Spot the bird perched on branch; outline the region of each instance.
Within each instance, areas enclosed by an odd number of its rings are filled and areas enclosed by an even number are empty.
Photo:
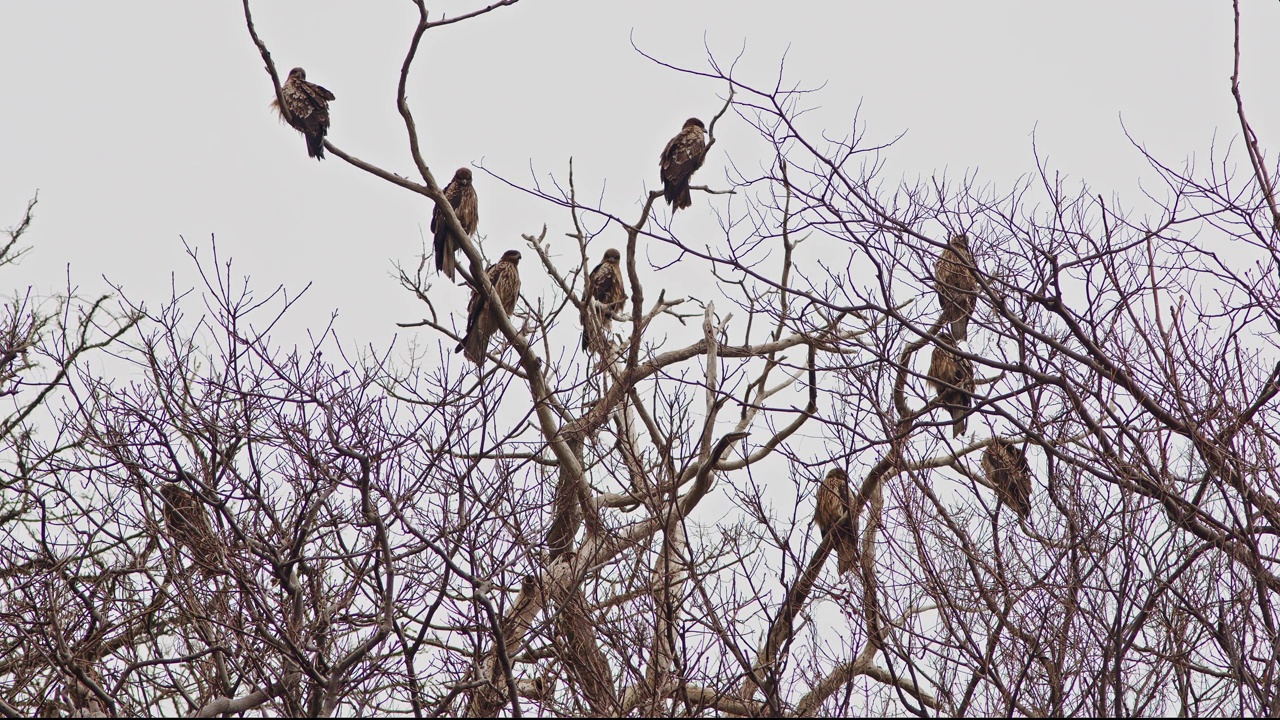
[[[455,353],[464,351],[464,357],[482,366],[489,339],[498,328],[497,320],[481,287],[473,287],[468,307],[468,316],[465,336],[455,349]],[[518,269],[521,253],[515,250],[507,250],[500,261],[487,269],[486,273],[500,300],[504,311],[509,316],[513,313],[519,295],[521,282]]]
[[[279,113],[284,121],[304,135],[306,139],[309,156],[321,160],[325,158],[323,143],[330,125],[328,103],[336,98],[333,93],[318,85],[307,81],[305,72],[301,67],[291,69],[287,79],[281,88],[281,94],[284,104],[282,108],[279,98],[270,103]]]
[[[1004,503],[1010,507],[1024,520],[1030,520],[1032,483],[1030,469],[1026,457],[1025,446],[1021,447],[1005,439],[996,438],[986,448],[982,456],[982,466],[986,477]]]
[[[474,188],[472,172],[469,168],[459,168],[443,192],[468,238],[476,232],[478,225],[478,197]],[[430,227],[434,235],[434,249],[437,272],[443,272],[451,281],[455,281],[456,253],[462,243],[449,228],[442,208],[437,205],[434,211]]]
[[[843,574],[853,569],[857,561],[856,534],[852,522],[852,505],[850,498],[847,473],[839,468],[832,468],[821,483],[817,497],[814,520],[824,538],[831,532],[835,532],[834,546],[838,556],[838,573]],[[845,514],[850,514],[843,523],[838,522]]]
[[[615,314],[622,310],[624,301],[628,298],[625,288],[620,263],[620,251],[612,248],[606,251],[601,262],[592,270],[588,278],[587,299],[587,311],[584,315],[584,329],[582,337],[582,347],[585,351],[600,338],[608,336]]]
[[[187,549],[196,563],[207,570],[221,571],[224,554],[222,544],[213,531],[203,502],[182,486],[184,481],[193,482],[194,478],[189,472],[180,469],[178,474],[171,478],[158,489],[162,500],[162,514],[167,534],[174,543]]]
[[[937,402],[949,411],[953,421],[953,437],[957,437],[965,432],[967,425],[967,416],[972,403],[972,394],[974,390],[974,367],[969,359],[952,352],[950,348],[954,348],[954,340],[948,331],[944,330],[937,333],[938,344],[934,346],[928,373],[928,383],[935,390]]]
[[[942,314],[941,321],[950,324],[951,334],[958,340],[966,340],[968,324],[975,310],[979,286],[974,269],[974,263],[966,234],[961,233],[951,237],[935,266],[935,286]]]
[[[694,118],[686,120],[681,131],[667,143],[663,151],[660,160],[660,176],[664,186],[664,196],[667,202],[673,205],[675,210],[686,208],[691,205],[689,186],[690,178],[703,164],[706,152],[705,127],[700,119]]]

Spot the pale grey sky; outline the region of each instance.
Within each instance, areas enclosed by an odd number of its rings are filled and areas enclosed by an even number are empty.
[[[1050,166],[1143,214],[1139,183],[1163,195],[1120,123],[1167,164],[1207,160],[1211,143],[1223,150],[1239,133],[1229,88],[1232,56],[1231,0],[1081,0],[1076,2],[897,0],[759,2],[752,0],[526,0],[478,19],[431,31],[425,40],[408,88],[427,161],[441,183],[460,165],[477,165],[518,182],[563,176],[573,156],[580,197],[599,198],[622,217],[634,217],[646,191],[657,187],[657,155],[687,116],[708,119],[721,107],[725,86],[667,70],[638,55],[631,43],[672,64],[702,69],[709,49],[725,65],[741,52],[737,77],[758,87],[773,84],[785,53],[785,84],[816,88],[805,127],[846,136],[857,111],[870,145],[907,134],[886,156],[885,181],[974,172],[979,183],[1005,188],[1035,169],[1032,142]],[[60,289],[68,269],[86,295],[119,283],[133,299],[155,305],[200,283],[181,238],[207,257],[215,234],[220,254],[264,296],[278,285],[313,289],[276,332],[277,341],[301,343],[337,309],[339,334],[348,345],[384,348],[392,337],[434,344],[434,332],[394,326],[423,317],[424,309],[392,277],[395,262],[413,268],[429,238],[430,203],[331,157],[320,163],[307,157],[304,140],[269,109],[273,89],[244,25],[240,2],[0,0],[0,228],[15,224],[32,193],[41,193],[36,222],[26,240],[35,247],[19,266],[0,269],[0,291]],[[416,14],[409,0],[254,0],[255,23],[282,74],[295,65],[335,94],[329,140],[355,156],[409,177],[415,176],[394,92]],[[1280,2],[1241,0],[1244,20],[1244,89],[1252,122],[1265,149],[1280,136]],[[549,237],[573,264],[570,216],[476,172],[482,245],[491,259],[546,223]],[[724,187],[727,156],[747,170],[768,161],[767,150],[751,128],[730,113],[717,128],[718,141],[697,181]],[[698,194],[676,222],[686,240],[721,235],[714,210],[730,200]],[[675,269],[646,276],[646,294],[715,296],[706,277]],[[549,282],[528,252],[522,270],[525,298],[554,297]],[[460,310],[468,292],[437,281],[432,294],[443,310]],[[456,15],[485,5],[483,1],[432,3],[433,11]],[[614,229],[591,252],[592,261],[624,238]]]
[[[888,155],[889,178],[978,169],[980,180],[1002,188],[1032,169],[1031,134],[1052,166],[1140,209],[1137,180],[1148,173],[1122,133],[1120,122],[1163,159],[1174,164],[1237,136],[1228,83],[1231,67],[1231,3],[1205,0],[1058,3],[914,1],[814,2],[583,2],[528,0],[481,18],[428,33],[409,90],[429,164],[442,182],[460,165],[475,163],[519,181],[563,171],[574,156],[580,192],[629,215],[656,181],[658,152],[687,116],[712,116],[725,87],[660,68],[634,52],[628,41],[674,64],[703,67],[707,46],[726,64],[745,46],[738,76],[758,85],[771,84],[784,51],[787,82],[818,87],[810,123],[844,135],[859,103],[870,142],[908,134]],[[15,224],[27,199],[38,189],[41,199],[29,257],[1,278],[4,287],[58,287],[70,262],[72,277],[87,291],[105,288],[103,276],[153,304],[167,297],[172,272],[180,290],[198,283],[179,237],[208,253],[210,235],[263,294],[282,282],[295,291],[314,280],[309,298],[283,331],[291,340],[338,308],[338,328],[347,341],[384,345],[398,321],[420,318],[421,308],[391,277],[392,262],[416,265],[431,213],[426,201],[331,158],[319,163],[306,157],[303,139],[268,110],[272,90],[237,3],[8,1],[0,9],[0,226]],[[256,24],[282,72],[297,64],[336,94],[330,139],[342,149],[401,174],[412,175],[404,129],[394,107],[395,83],[415,13],[411,2],[257,1]],[[1246,98],[1265,148],[1280,122],[1280,3],[1243,0]],[[491,258],[543,225],[567,252],[568,217],[477,173],[483,244]],[[700,180],[722,185],[725,154],[752,168],[763,148],[744,123],[729,116]],[[711,199],[701,196],[679,223],[716,235]],[[532,263],[526,263],[526,295],[548,286]],[[434,3],[447,14],[467,12],[483,2]],[[466,301],[461,288],[440,291],[454,308]]]

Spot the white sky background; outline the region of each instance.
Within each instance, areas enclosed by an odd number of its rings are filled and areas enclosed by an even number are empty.
[[[529,0],[478,19],[428,33],[409,90],[427,161],[442,184],[459,165],[478,163],[516,181],[563,171],[574,156],[579,191],[632,218],[645,189],[656,188],[656,156],[687,116],[711,117],[725,87],[660,68],[631,50],[629,35],[646,51],[678,65],[704,67],[704,40],[725,64],[746,44],[738,75],[758,85],[770,84],[785,50],[789,81],[822,88],[810,124],[844,136],[859,102],[869,143],[908,133],[889,153],[887,179],[977,169],[979,180],[1003,189],[1033,168],[1031,133],[1052,166],[1140,209],[1137,178],[1151,175],[1124,136],[1119,121],[1161,158],[1176,165],[1193,152],[1204,158],[1216,131],[1221,145],[1238,134],[1230,96],[1231,6],[1227,0],[1045,3],[1001,2],[586,2]],[[291,344],[338,309],[338,330],[346,342],[384,347],[399,321],[419,319],[423,310],[393,279],[392,262],[415,266],[431,216],[428,202],[331,158],[319,163],[306,157],[304,140],[269,111],[272,90],[237,3],[6,1],[0,14],[0,227],[14,225],[32,192],[41,191],[37,220],[28,238],[35,250],[0,279],[6,287],[58,288],[67,270],[86,293],[106,288],[103,276],[152,306],[168,297],[171,272],[179,290],[199,284],[179,237],[208,252],[210,235],[262,296],[280,283],[295,291],[314,281],[307,299],[278,335]],[[349,153],[412,177],[405,131],[394,106],[395,84],[415,14],[411,2],[257,1],[255,21],[282,74],[295,64],[336,94],[330,139]],[[1280,130],[1280,2],[1243,0],[1246,102],[1264,147]],[[555,245],[570,251],[568,214],[536,203],[478,172],[483,245],[491,258],[546,222]],[[743,123],[728,115],[700,181],[723,186],[723,153],[752,169],[761,147]],[[676,225],[719,234],[708,198],[702,195]],[[524,263],[525,290],[547,287],[535,262]],[[434,3],[434,13],[460,14],[484,3]],[[442,295],[464,304],[466,291],[436,285]],[[679,278],[662,277],[658,284],[679,290]]]
[[[1219,150],[1239,134],[1230,92],[1232,37],[1230,0],[930,1],[822,2],[525,0],[484,17],[428,32],[410,80],[409,95],[429,165],[442,185],[458,166],[476,164],[521,183],[553,173],[562,180],[572,155],[581,199],[598,197],[626,219],[635,217],[646,190],[656,189],[658,152],[689,115],[708,120],[721,106],[725,86],[666,70],[637,55],[628,41],[674,65],[705,68],[704,41],[725,65],[746,45],[737,76],[756,86],[772,84],[785,51],[787,81],[817,88],[807,126],[844,137],[859,105],[869,144],[907,134],[887,155],[886,181],[977,171],[978,183],[1006,189],[1034,168],[1031,136],[1050,166],[1143,214],[1140,180],[1164,194],[1120,125],[1175,168],[1192,155],[1205,162],[1216,134]],[[307,157],[304,140],[269,109],[273,89],[246,30],[239,2],[57,2],[0,0],[0,228],[16,224],[35,190],[41,198],[22,264],[0,270],[0,292],[33,285],[45,294],[63,287],[67,270],[85,295],[106,291],[108,279],[151,307],[200,282],[179,238],[209,254],[210,235],[262,297],[281,283],[294,292],[315,284],[275,337],[299,344],[336,309],[338,333],[346,344],[382,348],[393,338],[435,341],[429,330],[398,330],[394,323],[420,319],[425,309],[395,282],[393,263],[414,267],[429,236],[430,203],[331,157],[320,163]],[[395,101],[396,82],[416,14],[409,1],[255,0],[255,22],[282,75],[297,64],[335,94],[329,140],[357,157],[417,180]],[[1243,88],[1251,121],[1264,148],[1277,146],[1280,121],[1280,2],[1244,0]],[[491,259],[545,225],[568,270],[575,256],[569,216],[476,172],[482,245]],[[767,159],[754,132],[730,113],[717,128],[719,142],[696,180],[723,188],[726,153],[748,171]],[[721,236],[712,208],[728,201],[697,194],[675,223],[683,239]],[[659,277],[641,268],[650,302],[660,289],[714,298],[705,276],[676,267]],[[527,298],[553,294],[531,251],[521,271]],[[446,310],[462,308],[468,291],[437,282],[433,294]],[[485,2],[432,3],[433,15],[465,13]],[[616,230],[590,252],[591,262],[624,239]],[[1248,172],[1245,156],[1236,153],[1238,172]]]

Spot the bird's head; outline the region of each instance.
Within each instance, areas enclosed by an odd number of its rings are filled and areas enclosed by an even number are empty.
[[[618,264],[620,261],[620,252],[616,249],[610,248],[604,253],[603,259],[605,263]]]
[[[958,233],[951,238],[951,242],[955,245],[964,248],[968,248],[968,238],[966,233]]]
[[[461,186],[466,186],[472,184],[472,171],[468,168],[459,168],[455,173],[453,180]]]
[[[520,252],[516,250],[507,250],[502,257],[502,262],[508,262],[512,264],[518,264],[522,256]]]
[[[288,76],[290,80],[296,79],[299,80],[305,80],[306,76],[304,69],[300,67],[295,67],[290,70]]]
[[[847,474],[843,468],[837,467],[832,467],[827,474],[827,477],[835,479],[835,480],[847,482],[848,478]]]
[[[705,131],[705,126],[701,120],[695,117],[696,118],[690,118],[685,121],[684,127],[694,126],[700,129]]]

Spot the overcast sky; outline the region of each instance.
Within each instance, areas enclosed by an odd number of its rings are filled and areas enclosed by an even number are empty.
[[[888,155],[888,178],[977,170],[979,179],[1002,188],[1033,169],[1032,138],[1052,167],[1140,208],[1139,179],[1150,176],[1120,124],[1167,162],[1178,163],[1237,136],[1228,82],[1231,71],[1231,4],[1227,0],[1046,2],[867,1],[863,2],[606,2],[527,0],[484,17],[429,32],[409,87],[428,162],[442,183],[457,166],[477,164],[517,180],[562,174],[573,156],[580,191],[629,216],[656,181],[657,154],[686,117],[714,115],[725,87],[664,69],[641,57],[629,43],[674,64],[703,68],[708,49],[726,63],[742,49],[739,77],[759,85],[771,84],[785,52],[787,82],[819,88],[810,125],[844,135],[859,104],[870,142],[906,136]],[[88,292],[118,282],[133,298],[154,304],[168,296],[171,274],[179,290],[198,283],[181,238],[207,254],[211,237],[263,294],[281,283],[296,291],[312,281],[315,288],[285,331],[291,341],[336,308],[345,340],[384,346],[398,322],[420,318],[423,310],[392,278],[393,262],[415,265],[430,223],[428,202],[331,158],[319,163],[306,156],[304,140],[268,110],[273,93],[237,2],[56,2],[5,0],[0,12],[0,226],[15,225],[28,198],[38,189],[40,204],[29,257],[0,276],[0,287],[54,289],[67,271]],[[257,0],[255,20],[282,73],[296,65],[336,94],[330,140],[350,153],[404,175],[413,175],[405,132],[394,106],[395,83],[416,12],[409,1]],[[1280,131],[1280,2],[1243,0],[1246,101],[1264,148]],[[547,223],[550,237],[568,252],[569,217],[477,173],[483,245],[491,258]],[[725,152],[751,167],[762,149],[743,122],[729,116],[700,180],[723,183]],[[714,232],[713,200],[700,195],[682,223]],[[483,3],[432,3],[434,13],[460,14]],[[532,263],[526,263],[525,286],[532,293],[547,286]],[[465,303],[464,289],[441,289],[447,306]]]

